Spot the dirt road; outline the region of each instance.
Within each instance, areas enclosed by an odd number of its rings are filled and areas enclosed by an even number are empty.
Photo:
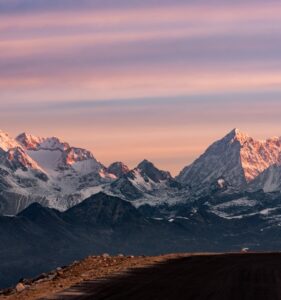
[[[98,281],[86,281],[70,289],[59,295],[47,299],[64,299],[71,300],[75,299],[80,300],[90,299],[95,300],[164,300],[208,300],[260,300],[270,300],[281,299],[281,254],[252,254],[238,254],[195,256],[180,258],[167,261],[152,267],[132,270],[127,274],[115,277],[110,279]]]

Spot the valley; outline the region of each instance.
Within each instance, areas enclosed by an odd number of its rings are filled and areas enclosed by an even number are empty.
[[[29,278],[91,255],[98,255],[102,253],[132,255],[143,255],[156,256],[167,253],[220,252],[238,252],[243,248],[249,248],[253,251],[278,251],[281,247],[281,195],[278,177],[280,167],[281,139],[274,138],[263,141],[257,141],[235,129],[208,148],[204,154],[174,178],[168,171],[159,170],[151,161],[144,160],[131,170],[123,162],[116,162],[107,167],[98,161],[89,150],[73,147],[57,138],[40,138],[21,133],[15,140],[1,131],[0,138],[0,237],[4,247],[0,247],[0,287],[4,288],[14,284],[22,277]]]

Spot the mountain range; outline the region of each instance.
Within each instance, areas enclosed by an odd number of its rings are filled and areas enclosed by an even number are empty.
[[[43,138],[24,133],[14,139],[0,130],[0,214],[7,215],[15,215],[32,203],[37,202],[43,205],[63,211],[79,203],[90,196],[101,191],[111,195],[115,195],[125,200],[133,202],[136,207],[145,205],[156,206],[165,204],[172,205],[180,203],[193,202],[203,197],[215,193],[222,193],[233,194],[246,191],[253,192],[261,190],[267,193],[277,192],[281,191],[281,138],[273,138],[263,141],[256,140],[238,130],[234,129],[224,137],[210,146],[200,157],[191,164],[183,168],[179,175],[173,178],[169,172],[160,170],[151,162],[144,160],[131,170],[123,162],[116,162],[107,167],[98,161],[90,151],[72,146],[56,137]]]
[[[98,161],[91,152],[84,149],[73,147],[55,137],[41,138],[26,134],[21,134],[15,139],[0,131],[0,238],[5,246],[0,248],[0,287],[14,283],[22,276],[32,276],[88,255],[102,252],[136,254],[157,254],[171,252],[212,251],[236,251],[244,247],[259,250],[281,250],[281,138],[273,138],[263,141],[258,141],[235,129],[210,146],[198,159],[186,167],[174,178],[169,172],[160,170],[151,162],[144,160],[131,170],[123,162],[116,162],[107,167]]]

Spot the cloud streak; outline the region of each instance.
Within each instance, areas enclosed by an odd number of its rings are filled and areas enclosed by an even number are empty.
[[[240,0],[236,1],[220,0],[209,1],[181,0],[102,0],[60,0],[56,1],[38,0],[0,0],[0,115],[3,126],[15,134],[24,128],[37,134],[55,134],[63,136],[72,143],[93,149],[99,159],[107,163],[115,159],[122,159],[133,165],[144,157],[156,160],[163,167],[170,168],[174,173],[197,156],[210,142],[233,127],[240,126],[259,136],[275,134],[280,130],[278,113],[281,108],[279,103],[281,94],[281,19],[281,5],[278,1]],[[89,129],[93,132],[91,142],[88,137]],[[257,129],[262,121],[263,130]],[[115,145],[114,154],[110,143]]]

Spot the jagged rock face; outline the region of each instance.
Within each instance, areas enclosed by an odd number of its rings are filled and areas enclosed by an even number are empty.
[[[281,138],[272,138],[265,141],[257,141],[249,137],[242,145],[241,150],[241,157],[242,167],[244,171],[245,175],[246,181],[249,182],[253,181],[257,176],[272,165],[281,162]]]
[[[0,149],[1,149],[5,152],[9,150],[10,149],[20,147],[19,143],[15,140],[11,138],[8,134],[0,130]]]
[[[137,169],[141,171],[142,174],[146,176],[153,181],[157,183],[161,182],[159,181],[167,180],[172,178],[171,174],[169,172],[160,170],[155,167],[152,163],[146,160],[143,160],[137,167]]]
[[[278,167],[281,163],[280,155],[281,151],[281,138],[274,138],[263,141],[257,141],[235,129],[222,139],[216,142],[207,149],[205,153],[192,164],[184,169],[175,180],[169,172],[160,170],[147,160],[142,161],[137,167],[131,170],[121,162],[115,162],[107,168],[95,159],[91,152],[84,149],[73,147],[55,137],[44,138],[34,136],[24,133],[13,139],[5,133],[0,131],[0,187],[5,196],[4,205],[0,206],[0,213],[5,213],[6,209],[10,214],[18,212],[31,203],[35,201],[61,210],[65,210],[79,203],[86,198],[101,191],[134,201],[136,207],[147,204],[153,206],[165,203],[171,205],[178,203],[192,202],[209,195],[228,194],[249,190],[254,191],[261,189],[268,192],[281,190],[280,178],[281,172]],[[9,195],[18,200],[9,203]]]
[[[278,164],[274,164],[276,165],[273,165],[268,168],[262,173],[249,185],[249,189],[252,190],[262,190],[267,193],[281,191],[281,166]]]
[[[72,171],[83,175],[90,174],[94,172],[98,174],[102,178],[106,177],[110,178],[105,167],[101,163],[96,160],[91,152],[87,150],[80,148],[70,146],[68,143],[62,141],[56,137],[50,137],[46,138],[38,137],[23,133],[16,138],[29,155],[31,157],[38,162],[39,165],[49,172]]]
[[[31,150],[35,150],[38,149],[38,148],[43,141],[44,140],[40,138],[26,133],[21,133],[16,139],[18,143],[22,145],[25,149]]]
[[[14,214],[23,209],[31,203],[35,201],[43,203],[47,205],[48,203],[40,189],[44,186],[48,186],[48,182],[49,178],[47,174],[25,151],[21,145],[7,134],[1,131],[0,132],[0,214]],[[33,193],[34,190],[38,190],[36,194]]]
[[[114,162],[109,166],[107,170],[108,172],[109,173],[114,175],[118,178],[126,174],[130,171],[129,167],[124,164],[125,163],[119,162]]]
[[[110,192],[128,200],[134,201],[134,205],[139,206],[139,205],[148,204],[153,206],[163,202],[170,203],[176,202],[182,200],[186,200],[187,193],[181,193],[181,184],[173,179],[169,172],[160,170],[154,166],[151,162],[144,160],[137,167],[125,174],[110,185]]]
[[[169,172],[163,171],[156,168],[150,161],[144,160],[137,167],[130,171],[125,174],[111,185],[114,191],[120,192],[126,198],[130,200],[138,199],[142,197],[144,193],[150,193],[160,188],[164,188],[165,185],[169,183],[172,178]]]
[[[3,186],[0,181],[0,187],[1,191],[0,196],[0,215],[14,215],[18,212],[22,211],[23,210],[30,205],[30,204],[35,202],[40,203],[45,206],[49,206],[49,201],[43,196],[37,195],[37,196],[21,194],[13,192],[5,191],[10,189],[5,186],[3,189]]]
[[[37,170],[40,171],[44,172],[40,166],[29,156],[25,153],[23,149],[19,147],[11,149],[9,149],[1,158],[5,160],[3,161],[2,161],[5,165],[9,167],[13,170],[21,169],[25,171],[29,169]]]
[[[78,162],[89,160],[94,160],[98,164],[90,151],[84,149],[72,147],[67,143],[62,141],[56,137],[42,138],[24,133],[19,135],[16,139],[32,158],[36,160],[43,168],[56,170],[60,169],[64,169],[69,167]]]
[[[31,203],[36,202],[43,203],[61,210],[64,210],[78,203],[90,195],[99,191],[101,185],[112,182],[115,178],[113,175],[109,174],[104,166],[96,160],[90,151],[84,149],[72,147],[67,143],[60,141],[57,137],[45,138],[37,137],[23,133],[13,140],[7,133],[0,132],[0,187],[5,195],[3,204],[0,208],[0,213],[4,213],[13,214],[17,213]],[[14,198],[9,200],[9,195]],[[17,199],[16,203],[13,199]]]
[[[124,176],[119,179],[113,182],[111,185],[112,192],[116,194],[120,194],[126,199],[131,200],[135,200],[140,198],[143,197],[143,192],[130,181],[127,176]]]
[[[235,129],[222,139],[216,142],[207,149],[205,153],[192,164],[182,170],[177,179],[184,184],[189,185],[194,188],[200,186],[210,186],[220,178],[224,178],[232,187],[240,189],[244,188],[260,174],[266,169],[272,165],[280,162],[281,144],[281,140],[278,138],[274,138],[263,141],[257,141],[247,135],[240,132],[239,130]]]
[[[23,171],[34,170],[44,173],[44,172],[40,166],[26,153],[21,145],[15,140],[11,138],[8,134],[3,132],[4,131],[0,131],[0,163],[8,168],[13,169],[11,170],[16,171],[18,169],[22,169]]]

